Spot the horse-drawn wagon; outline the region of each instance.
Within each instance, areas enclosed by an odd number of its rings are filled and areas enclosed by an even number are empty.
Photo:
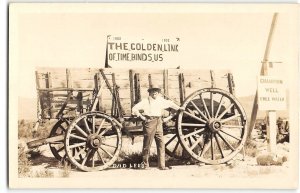
[[[143,134],[141,121],[131,115],[131,108],[143,98],[148,95],[147,89],[154,81],[160,84],[163,96],[175,102],[185,109],[177,112],[166,110],[164,114],[165,119],[164,130],[166,153],[177,158],[188,156],[195,160],[209,164],[218,164],[227,162],[242,150],[246,140],[247,130],[247,120],[243,108],[234,95],[234,85],[232,73],[223,70],[217,71],[202,70],[166,69],[116,69],[112,68],[98,69],[75,69],[41,68],[36,71],[36,81],[38,97],[39,120],[56,119],[56,123],[53,127],[48,138],[35,140],[28,143],[28,147],[35,147],[49,143],[52,154],[59,160],[66,159],[79,169],[85,171],[98,171],[109,167],[117,160],[122,144],[122,136],[130,136],[133,141],[135,136]]]

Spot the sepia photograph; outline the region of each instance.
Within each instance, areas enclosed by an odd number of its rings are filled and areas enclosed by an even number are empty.
[[[298,65],[299,51],[298,4],[249,4],[143,3],[95,3],[91,4],[71,3],[10,3],[9,8],[9,130],[9,188],[202,188],[217,189],[221,188],[240,189],[297,189],[299,180],[299,129],[299,76]]]

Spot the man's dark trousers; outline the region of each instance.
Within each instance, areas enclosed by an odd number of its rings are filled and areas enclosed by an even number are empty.
[[[154,117],[156,118],[151,118],[146,121],[144,121],[143,126],[143,132],[144,136],[143,145],[143,152],[142,150],[143,158],[143,162],[145,165],[145,167],[149,167],[149,163],[150,149],[153,139],[155,139],[156,144],[157,148],[158,162],[158,167],[160,167],[164,168],[165,166],[165,146],[163,138],[163,134],[162,121],[161,117]]]

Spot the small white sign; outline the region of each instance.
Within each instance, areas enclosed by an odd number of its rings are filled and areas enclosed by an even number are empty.
[[[258,79],[258,102],[259,110],[285,110],[286,108],[286,89],[284,83],[284,82],[281,78],[273,76],[259,76]]]

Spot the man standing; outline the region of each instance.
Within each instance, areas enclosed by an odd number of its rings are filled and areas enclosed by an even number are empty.
[[[169,100],[164,99],[160,94],[161,90],[158,85],[152,85],[148,90],[149,96],[138,103],[132,108],[132,114],[135,115],[143,120],[143,132],[144,136],[142,153],[143,157],[143,161],[145,169],[149,168],[149,163],[150,147],[154,138],[156,143],[157,148],[158,160],[158,168],[162,170],[167,170],[172,168],[165,166],[165,146],[163,138],[162,116],[163,110],[168,108],[172,108],[176,110],[181,109],[180,107],[173,102]],[[139,113],[143,110],[143,114]]]

